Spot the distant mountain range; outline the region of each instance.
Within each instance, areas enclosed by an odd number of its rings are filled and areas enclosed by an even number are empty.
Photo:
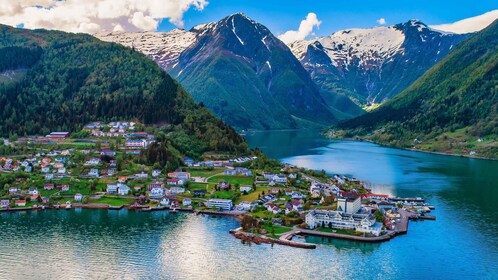
[[[432,66],[445,57],[452,48],[470,35],[466,34],[451,34],[433,30],[423,23],[417,20],[411,20],[405,23],[384,27],[377,27],[369,29],[350,29],[336,32],[329,36],[307,41],[299,41],[289,44],[292,51],[308,71],[315,82],[326,93],[325,97],[343,93],[360,106],[378,104],[382,103],[398,94],[405,89]]]
[[[331,135],[339,133],[344,137],[358,137],[397,147],[407,147],[430,151],[446,152],[454,154],[471,155],[498,158],[498,20],[485,29],[475,34],[457,46],[439,63],[430,69],[403,92],[374,111],[338,125],[340,131],[332,130]]]
[[[265,27],[241,14],[235,14],[216,22],[195,26],[189,31],[178,29],[167,32],[148,32],[136,33],[116,32],[95,34],[99,39],[123,44],[142,52],[151,58],[170,74],[181,82],[197,101],[204,104],[227,123],[240,129],[270,129],[312,127],[321,127],[363,114],[362,107],[377,105],[395,96],[405,89],[428,69],[439,61],[469,34],[450,34],[433,30],[416,20],[388,27],[378,27],[370,29],[354,29],[335,32],[331,36],[305,41],[297,41],[286,46]]]

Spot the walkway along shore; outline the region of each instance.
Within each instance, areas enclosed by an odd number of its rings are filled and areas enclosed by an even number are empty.
[[[249,241],[257,244],[264,243],[273,244],[277,244],[300,248],[309,249],[316,249],[316,244],[307,243],[299,242],[294,241],[285,239],[278,239],[272,238],[262,235],[255,234],[249,233],[242,231],[242,227],[234,230],[230,230],[230,232],[233,236],[237,238],[245,241]]]

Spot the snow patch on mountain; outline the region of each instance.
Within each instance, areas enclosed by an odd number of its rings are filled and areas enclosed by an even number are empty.
[[[94,36],[103,41],[118,43],[128,47],[134,48],[143,53],[158,63],[162,67],[165,69],[171,69],[178,61],[180,54],[196,40],[197,32],[193,31],[187,31],[183,29],[175,29],[168,32],[106,32],[94,34]],[[199,26],[197,30],[202,30],[203,28]]]
[[[405,36],[402,31],[397,29],[393,26],[389,27],[379,27],[368,29],[351,29],[336,32],[327,37],[322,37],[315,40],[301,41],[295,42],[289,45],[292,51],[299,60],[302,60],[305,56],[309,45],[317,41],[324,47],[324,51],[330,58],[334,64],[349,66],[353,60],[358,60],[360,67],[373,62],[382,63],[398,52],[405,39]]]

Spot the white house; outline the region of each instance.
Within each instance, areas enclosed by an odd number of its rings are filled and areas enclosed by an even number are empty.
[[[172,195],[175,195],[180,194],[185,192],[185,189],[181,187],[175,186],[174,186],[170,188],[169,191]]]
[[[185,198],[184,200],[183,198],[182,205],[185,206],[190,206],[192,204],[192,200],[189,198]]]
[[[118,184],[118,191],[119,195],[126,196],[124,195],[128,195],[130,191],[130,187],[126,186],[128,185],[122,184]]]
[[[272,213],[275,214],[277,214],[281,212],[282,211],[279,207],[275,205],[270,203],[270,204],[267,205],[267,210]]]
[[[242,192],[250,193],[248,192],[252,191],[252,186],[248,185],[243,185],[245,186],[240,186],[240,192],[244,193]]]
[[[28,192],[30,194],[28,195],[35,196],[39,194],[38,189],[34,188],[29,188]]]
[[[54,174],[50,173],[46,173],[48,174],[45,174],[45,180],[53,180],[54,178]]]
[[[41,168],[41,172],[46,173],[50,172],[50,167],[46,166],[45,166]]]
[[[99,170],[97,169],[90,169],[89,174],[88,172],[88,176],[95,177],[99,177]]]
[[[61,174],[65,174],[66,172],[66,168],[64,167],[62,167],[58,169],[58,173]]]
[[[160,204],[164,206],[166,205],[170,205],[171,202],[170,199],[166,198],[162,198],[162,201],[161,199]]]
[[[215,208],[225,210],[231,210],[233,206],[232,200],[228,199],[209,199],[207,203],[207,207],[210,208]]]
[[[118,193],[118,185],[116,184],[107,184],[107,193],[110,194],[114,194]]]
[[[0,203],[0,208],[5,208],[10,206],[10,201],[8,200],[1,200]]]
[[[149,193],[149,196],[152,198],[160,198],[164,196],[164,188],[155,186],[156,187],[152,187]]]
[[[153,170],[152,172],[152,176],[155,177],[157,177],[161,175],[161,170]]]
[[[78,193],[78,195],[77,193],[74,197],[74,200],[78,202],[81,202],[83,198],[83,195]]]
[[[257,203],[245,201],[241,201],[237,207],[238,210],[243,211],[249,211],[253,209],[256,204]]]

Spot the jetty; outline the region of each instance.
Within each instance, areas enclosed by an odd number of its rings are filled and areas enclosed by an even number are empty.
[[[266,243],[269,244],[277,244],[289,246],[298,248],[311,249],[316,249],[316,244],[307,243],[294,241],[280,238],[278,239],[256,234],[244,232],[241,227],[237,229],[228,231],[234,236],[239,239],[252,242],[256,244]]]

